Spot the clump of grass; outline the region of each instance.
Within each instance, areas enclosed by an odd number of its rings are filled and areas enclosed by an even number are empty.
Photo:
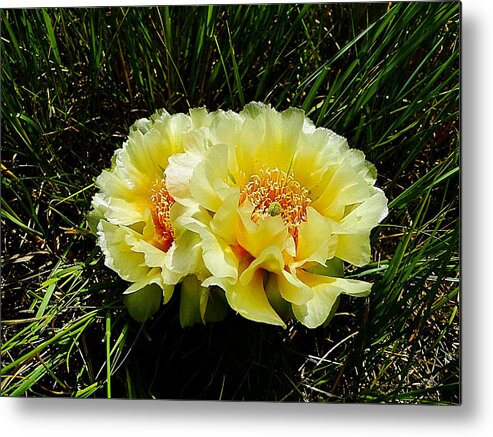
[[[459,396],[459,95],[459,3],[430,3],[290,5],[2,10],[2,374],[1,393],[5,396],[49,396],[268,400],[301,401],[458,404]],[[129,318],[120,300],[125,283],[105,267],[85,220],[97,175],[108,166],[114,149],[120,146],[135,119],[152,114],[158,107],[181,113],[194,105],[237,110],[250,100],[269,102],[278,109],[299,106],[317,123],[347,137],[351,146],[361,149],[380,171],[378,182],[390,199],[390,214],[373,234],[374,260],[370,265],[346,273],[376,283],[369,299],[344,299],[329,327],[310,331],[294,323],[286,330],[251,323],[231,313],[224,322],[181,330],[176,298],[142,326]]]

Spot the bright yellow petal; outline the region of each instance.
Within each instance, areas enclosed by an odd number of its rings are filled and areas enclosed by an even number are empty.
[[[373,185],[375,182],[377,173],[374,165],[369,162],[365,160],[365,155],[362,151],[355,149],[349,149],[346,155],[346,160],[358,173],[369,185]]]
[[[327,172],[330,168],[339,164],[344,158],[345,154],[349,147],[346,139],[325,128],[316,128],[306,119],[302,134],[300,137],[292,168],[293,174],[295,178],[300,184],[311,192],[312,199],[318,198],[322,193],[328,179],[329,174]]]
[[[178,113],[173,115],[170,117],[156,117],[154,126],[155,130],[159,132],[162,144],[166,146],[166,150],[165,154],[166,160],[171,154],[182,152],[184,149],[184,136],[189,132],[192,127],[191,118],[187,115]]]
[[[294,304],[300,305],[305,303],[313,298],[314,293],[312,289],[301,281],[294,275],[284,270],[283,270],[277,275],[279,290],[281,295],[285,300],[290,302]]]
[[[172,246],[173,251],[170,255],[169,268],[170,270],[181,277],[192,273],[200,277],[208,276],[208,272],[205,266],[202,256],[202,242],[200,238],[200,235],[193,232],[185,232],[180,238],[176,245]]]
[[[146,276],[149,271],[149,267],[145,263],[144,254],[134,251],[132,247],[127,241],[127,239],[133,237],[134,231],[128,228],[114,225],[104,220],[100,220],[98,227],[99,244],[105,257],[105,265],[118,273],[121,278],[130,282],[137,282]]]
[[[323,324],[331,312],[332,307],[335,303],[340,293],[338,290],[333,288],[328,285],[320,286],[314,289],[314,295],[312,299],[306,303],[301,305],[292,305],[293,312],[297,320],[307,327],[310,328],[315,328]]]
[[[174,285],[168,285],[163,281],[161,269],[157,268],[153,268],[149,270],[147,275],[138,281],[131,284],[127,288],[123,293],[125,296],[137,292],[147,286],[152,284],[158,286],[161,291],[161,301],[166,304],[171,298],[174,291]]]
[[[323,324],[329,315],[334,304],[341,293],[360,297],[368,295],[371,288],[371,284],[361,281],[338,278],[334,278],[312,274],[307,272],[299,271],[298,278],[308,286],[312,288],[314,295],[312,299],[302,305],[292,305],[294,316],[306,326],[310,328],[315,328]]]
[[[332,226],[332,221],[324,217],[315,208],[307,207],[307,220],[299,225],[298,232],[298,239],[296,257],[296,261],[303,263],[305,262],[314,261],[324,264],[326,260],[334,256],[337,243],[337,236],[333,235]]]
[[[251,282],[243,285],[239,283],[233,284],[227,280],[223,281],[217,281],[216,285],[220,286],[225,290],[227,300],[232,309],[244,317],[253,321],[286,327],[285,323],[273,309],[268,300],[264,289],[263,280],[263,275],[261,270],[257,270],[254,275]]]
[[[358,203],[368,199],[371,195],[372,189],[362,177],[360,177],[356,171],[348,165],[342,164],[338,166],[327,185],[323,193],[317,198],[313,199],[312,206],[318,210],[322,214],[333,219],[338,220],[342,219],[346,206]]]
[[[363,231],[368,231],[375,227],[388,213],[387,204],[387,200],[382,190],[372,187],[373,194],[360,205],[349,213],[341,222],[341,226],[346,229],[348,233],[355,233]]]
[[[191,131],[192,125],[190,117],[184,114],[169,115],[166,111],[159,111],[148,120],[144,119],[137,122],[131,129],[129,137],[122,148],[115,155],[116,166],[119,174],[126,179],[132,181],[132,188],[136,190],[140,186],[148,189],[156,180],[160,180],[167,165],[169,156],[175,153],[184,151],[185,140],[190,143],[192,138],[200,137],[200,132]]]
[[[251,219],[251,215],[253,208],[247,200],[238,209],[240,220],[237,221],[237,242],[254,257],[258,257],[263,250],[268,247],[275,247],[281,250],[287,245],[288,233],[287,228],[284,224],[280,215],[274,217],[270,216],[260,219],[255,224]]]
[[[231,176],[228,166],[230,158],[231,148],[222,144],[218,144],[210,148],[205,159],[196,165],[190,180],[190,191],[195,200],[199,202],[202,207],[214,212],[220,207],[222,202],[231,192],[232,187],[234,187],[234,182],[230,180]]]
[[[142,220],[142,211],[147,207],[147,202],[142,200],[142,195],[137,197],[129,186],[130,182],[125,180],[115,171],[103,171],[96,181],[96,185],[102,190],[98,195],[96,202],[100,211],[104,211],[104,218],[114,224],[131,225]]]
[[[207,228],[210,226],[210,222],[212,218],[208,211],[202,208],[197,204],[192,207],[187,207],[175,202],[171,207],[169,212],[170,216],[170,221],[172,225],[175,237],[179,239],[180,235],[188,231],[191,226],[195,228],[197,226]]]
[[[222,111],[220,110],[212,114],[211,127],[209,134],[214,144],[221,143],[235,145],[240,134],[240,130],[244,119],[238,114],[232,111]]]
[[[267,112],[265,143],[261,150],[262,158],[270,168],[276,167],[283,171],[288,172],[292,166],[293,161],[297,148],[299,138],[305,117],[302,110],[294,108],[290,108],[280,113],[278,113],[273,110]]]
[[[359,297],[368,295],[372,284],[363,281],[341,278],[331,277],[310,273],[302,270],[298,270],[298,278],[310,287],[314,288],[323,285],[329,285],[338,289],[340,293],[351,295]]]
[[[368,264],[370,261],[371,256],[370,249],[369,232],[362,232],[364,233],[340,235],[338,237],[338,244],[336,252],[337,257],[347,262],[356,266],[362,266]]]
[[[304,122],[304,114],[302,110],[291,108],[283,112],[279,112],[267,105],[261,103],[253,102],[245,106],[240,114],[245,120],[237,140],[237,148],[238,166],[249,176],[263,166],[274,168],[287,172],[291,166],[299,136]]]
[[[189,112],[193,127],[197,129],[204,127],[209,127],[213,118],[213,114],[209,113],[206,108],[202,107],[200,108],[192,108]]]
[[[235,189],[222,203],[220,207],[219,207],[210,223],[211,230],[217,235],[223,239],[227,244],[232,245],[236,244],[236,232],[237,222],[239,218],[238,215],[238,209],[239,189]]]
[[[283,269],[284,265],[284,261],[281,252],[278,248],[274,247],[268,247],[261,252],[258,257],[254,258],[247,268],[243,271],[238,281],[242,284],[246,284],[252,281],[252,279],[258,269],[263,269],[263,270],[275,273],[280,273]]]
[[[144,261],[146,266],[159,268],[162,278],[164,284],[171,285],[178,283],[181,278],[188,272],[182,272],[172,271],[171,264],[175,248],[176,247],[172,245],[169,250],[165,252],[141,238],[136,239],[132,238],[127,240],[131,246],[134,252],[142,253],[144,256]]]
[[[148,186],[157,179],[162,177],[162,170],[166,167],[168,158],[175,148],[173,143],[166,143],[161,134],[157,129],[152,129],[143,136],[139,131],[125,143],[123,148],[117,158],[118,171],[133,182],[133,186]]]
[[[238,276],[238,260],[229,245],[220,238],[214,235],[210,230],[195,223],[189,224],[189,229],[199,234],[202,241],[202,249],[204,264],[213,276],[220,278],[229,278],[236,279]]]

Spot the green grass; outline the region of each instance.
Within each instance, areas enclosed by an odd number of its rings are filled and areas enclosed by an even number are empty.
[[[2,344],[1,395],[6,396],[43,396],[265,400],[339,402],[460,404],[459,325],[459,252],[460,232],[459,209],[459,6],[458,2],[119,8],[2,10],[2,74]],[[130,124],[162,107],[171,112],[185,112],[193,106],[239,110],[252,99],[268,102],[279,109],[301,106],[317,125],[327,127],[348,138],[350,145],[364,151],[379,171],[378,183],[389,197],[390,214],[372,234],[374,260],[367,266],[346,273],[375,283],[369,299],[344,298],[329,327],[309,330],[292,323],[287,330],[256,324],[231,314],[223,322],[182,330],[179,324],[177,295],[143,326],[129,318],[120,298],[126,284],[106,267],[85,220],[97,175],[110,164],[112,153],[125,139]]]

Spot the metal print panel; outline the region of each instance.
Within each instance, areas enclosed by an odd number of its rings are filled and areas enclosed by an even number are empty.
[[[459,216],[459,68],[460,4],[456,2],[354,3],[23,9],[2,9],[2,340],[1,395],[8,397],[52,397],[460,405]]]

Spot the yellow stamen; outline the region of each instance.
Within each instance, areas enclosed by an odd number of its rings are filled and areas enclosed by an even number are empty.
[[[155,183],[151,190],[151,196],[150,198],[153,205],[152,212],[152,216],[154,223],[156,232],[155,241],[156,246],[165,252],[167,252],[174,240],[174,235],[170,220],[170,209],[175,201],[168,192],[166,187],[165,178]]]
[[[260,169],[258,174],[253,174],[246,185],[244,185],[240,193],[239,204],[241,205],[247,198],[254,207],[251,217],[255,223],[262,217],[280,215],[283,221],[287,226],[290,233],[293,237],[297,238],[297,229],[299,224],[307,220],[307,214],[306,209],[311,202],[308,190],[303,187],[290,175],[276,168],[272,169]]]

